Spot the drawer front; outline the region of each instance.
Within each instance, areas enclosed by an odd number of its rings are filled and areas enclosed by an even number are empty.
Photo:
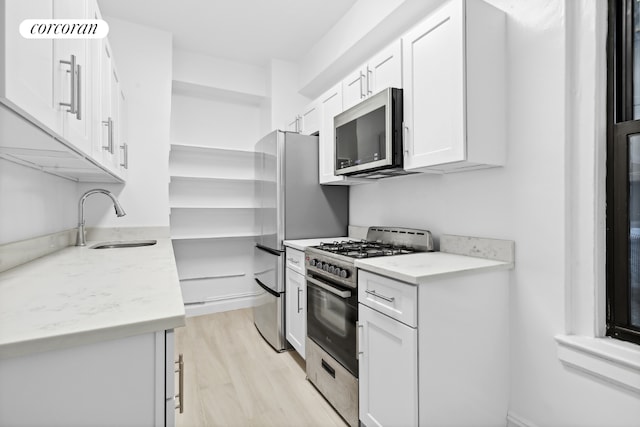
[[[304,252],[286,246],[286,266],[301,274],[305,274]]]
[[[417,327],[417,286],[409,284],[371,273],[362,270],[358,270],[358,302],[387,315],[412,327]]]
[[[308,380],[314,385],[351,427],[357,427],[359,410],[358,403],[358,380],[347,370],[335,360],[312,340],[308,338],[306,340],[306,372]]]

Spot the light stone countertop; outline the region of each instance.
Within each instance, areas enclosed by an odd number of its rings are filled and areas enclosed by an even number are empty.
[[[426,283],[434,279],[467,273],[491,270],[501,270],[513,268],[513,262],[508,262],[442,252],[424,252],[412,254],[356,260],[355,264],[357,268],[392,278],[411,284],[418,285]]]
[[[312,246],[316,246],[323,242],[326,243],[336,241],[342,241],[353,240],[352,238],[346,237],[327,237],[325,238],[304,239],[292,240],[286,240],[283,242],[286,247],[290,247],[299,250],[304,251],[307,247]]]
[[[171,241],[167,238],[159,238],[156,245],[144,247],[109,249],[89,249],[96,241],[87,242],[87,247],[69,247],[0,273],[0,359],[70,347],[185,326],[185,313]]]

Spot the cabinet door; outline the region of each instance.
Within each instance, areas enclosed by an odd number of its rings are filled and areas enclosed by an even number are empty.
[[[303,359],[305,358],[306,325],[306,282],[303,275],[294,271],[288,267],[285,274],[286,278],[286,336],[289,343],[293,346]]]
[[[315,101],[309,105],[305,108],[300,116],[300,133],[307,135],[311,135],[319,132],[320,128],[320,108],[319,101]]]
[[[320,97],[321,126],[319,140],[319,182],[323,184],[333,183],[345,181],[343,176],[334,176],[335,131],[334,126],[334,116],[342,112],[342,88],[339,83]]]
[[[158,364],[158,343],[155,332],[138,335],[0,360],[0,426],[44,426],[53,425],[73,427],[128,426],[164,426],[164,417],[161,410],[164,406],[163,392],[157,388],[164,388],[164,364]],[[164,359],[164,342],[162,344],[162,359]]]
[[[91,106],[90,87],[92,72],[89,53],[90,39],[55,39],[54,44],[54,96],[61,112],[62,122],[62,134],[64,138],[78,148],[88,154],[92,154],[91,139]],[[90,16],[88,9],[88,0],[53,0],[54,19],[86,19]],[[69,104],[73,101],[78,112],[73,114],[68,106],[60,106],[60,102]],[[76,68],[71,69],[71,57]]]
[[[293,119],[289,120],[286,125],[285,128],[286,131],[295,132],[299,132],[300,130],[299,120],[299,116],[296,115]]]
[[[345,110],[355,105],[362,100],[366,96],[365,91],[365,68],[361,67],[345,78],[342,82],[342,110]]]
[[[118,153],[118,168],[121,176],[126,179],[129,166],[129,148],[128,125],[128,110],[125,96],[119,85],[118,96],[118,111],[117,115],[118,119],[118,128],[117,135],[118,139],[116,144],[116,148]]]
[[[359,303],[359,331],[360,337],[359,350],[359,418],[366,426],[418,426],[418,382],[417,359],[417,330],[392,319]]]
[[[102,40],[99,58],[99,113],[94,124],[99,143],[95,145],[94,152],[97,158],[100,158],[103,165],[108,166],[113,163],[113,153],[111,151],[113,135],[112,93],[112,55],[110,46],[106,38]]]
[[[465,160],[466,147],[464,75],[463,2],[455,1],[438,10],[426,20],[406,34],[402,39],[403,48],[405,145],[405,169],[409,170],[427,166]]]
[[[120,86],[118,74],[112,57],[111,66],[111,70],[110,77],[111,81],[110,88],[110,100],[111,108],[110,108],[112,120],[112,139],[110,163],[108,165],[114,172],[119,172],[120,168],[119,164],[120,158],[119,151],[119,145],[121,129],[119,105],[120,91]]]
[[[398,40],[380,52],[369,61],[367,67],[367,74],[366,88],[367,97],[389,87],[402,88],[402,41]]]
[[[23,20],[37,18],[49,19],[53,18],[53,5],[51,0],[5,1],[0,2],[0,7],[4,9],[0,14],[3,19],[0,31],[4,32],[3,41],[0,45],[0,51],[4,57],[4,70],[0,70],[0,76],[4,71],[3,80],[0,84],[1,95],[15,105],[55,132],[61,132],[61,118],[58,105],[54,103],[53,82],[54,64],[53,39],[27,39],[20,36],[19,25]]]
[[[156,424],[163,425],[157,421],[164,420],[164,427],[175,427],[176,415],[175,417],[176,407],[176,401],[175,397],[180,395],[184,388],[180,389],[180,375],[184,382],[184,366],[177,365],[175,362],[175,335],[174,330],[164,331],[164,339],[163,356],[162,360],[158,360],[159,365],[162,366],[164,361],[165,372],[164,373],[164,381],[159,382],[164,386],[163,394],[164,402],[164,410],[162,414],[156,414]],[[176,384],[176,370],[178,377],[178,384]],[[180,398],[185,399],[181,395],[177,402],[180,403]],[[161,331],[155,335],[161,334]]]

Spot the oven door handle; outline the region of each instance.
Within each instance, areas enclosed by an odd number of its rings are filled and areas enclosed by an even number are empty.
[[[312,284],[321,288],[340,297],[345,299],[351,297],[351,291],[345,290],[339,290],[330,285],[326,284],[323,282],[313,278],[307,276],[306,280]]]

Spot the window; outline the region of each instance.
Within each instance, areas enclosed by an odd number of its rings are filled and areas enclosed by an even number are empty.
[[[640,5],[639,0],[609,0],[609,32],[607,46],[608,65],[607,124],[607,335],[620,339],[640,344]]]

